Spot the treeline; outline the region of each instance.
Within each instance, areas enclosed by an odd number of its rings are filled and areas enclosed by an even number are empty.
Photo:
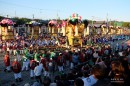
[[[130,22],[123,22],[123,25],[122,26],[130,29]]]
[[[16,22],[17,25],[22,25],[27,23],[33,20],[38,22],[42,24],[45,23],[43,24],[47,24],[49,20],[34,19],[24,18],[15,17],[13,18],[9,18],[12,20],[15,22]],[[6,17],[0,16],[0,21]]]

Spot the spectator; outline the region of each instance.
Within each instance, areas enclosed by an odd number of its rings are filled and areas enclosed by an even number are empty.
[[[106,67],[104,60],[103,62],[102,58],[97,58],[96,62],[95,63],[95,64],[99,64],[102,68],[107,68],[107,65]]]
[[[29,71],[29,58],[28,60],[27,56],[23,55],[22,60],[23,64],[22,69],[23,72],[24,70],[25,68],[27,72],[28,69]]]
[[[23,86],[31,86],[29,85],[31,84],[27,83]]]
[[[4,57],[4,63],[6,67],[4,70],[6,73],[6,71],[10,72],[10,63],[9,52],[7,51],[5,56]]]
[[[45,77],[47,78],[44,78],[43,83],[44,86],[50,86],[51,80],[49,77]]]
[[[63,57],[61,53],[60,54],[58,57],[57,62],[59,72],[62,72],[63,70]]]
[[[14,73],[14,75],[16,82],[20,81],[21,82],[22,81],[21,76],[21,66],[19,62],[18,63],[17,59],[15,59],[12,64],[12,69]]]
[[[120,85],[124,85],[124,78],[125,80],[124,73],[124,69],[122,65],[119,61],[113,61],[111,64],[111,70],[109,74],[109,76],[113,85],[115,86]]]
[[[36,81],[42,83],[41,75],[43,70],[43,65],[38,63],[37,61],[37,65],[34,69],[34,73],[35,75]]]
[[[100,67],[101,66],[97,64],[92,68],[91,73],[91,75],[90,76],[85,79],[87,80],[84,80],[84,86],[91,86],[95,84],[98,80],[99,79],[103,78],[105,73],[104,74],[104,70]]]
[[[34,69],[36,66],[36,61],[35,60],[31,60],[30,63],[30,67],[31,71],[30,69],[30,75],[31,79],[33,79],[35,75],[34,73]]]
[[[32,86],[41,86],[41,84],[37,82],[34,82]]]
[[[82,79],[78,78],[74,81],[74,86],[84,86],[84,83]]]

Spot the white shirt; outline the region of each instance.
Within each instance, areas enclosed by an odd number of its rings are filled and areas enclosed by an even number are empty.
[[[97,81],[97,79],[95,79],[93,75],[91,75],[87,78],[82,79],[84,83],[84,86],[90,86],[94,85]]]
[[[39,65],[35,67],[34,72],[35,76],[38,76],[42,74],[43,66],[44,65],[40,64]]]
[[[45,45],[46,44],[44,39],[42,42],[42,45]]]
[[[98,56],[99,58],[98,53],[93,53],[93,57],[96,58],[98,58]]]

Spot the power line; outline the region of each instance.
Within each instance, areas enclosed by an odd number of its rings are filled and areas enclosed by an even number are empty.
[[[12,3],[10,2],[0,1],[0,3],[6,4],[9,5],[13,5],[14,6],[26,8],[33,9],[41,10],[42,12],[42,10],[47,11],[57,11],[58,10],[59,12],[59,9],[46,9],[33,7],[28,6],[19,4]]]

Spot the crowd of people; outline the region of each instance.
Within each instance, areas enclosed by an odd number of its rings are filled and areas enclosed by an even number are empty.
[[[130,82],[129,83],[130,75],[130,49],[129,47],[125,47],[123,43],[120,45],[117,40],[123,40],[126,38],[125,37],[121,39],[112,39],[112,37],[84,37],[83,40],[83,44],[86,45],[90,43],[91,44],[97,44],[97,46],[92,45],[84,48],[79,48],[75,47],[70,49],[60,50],[60,48],[57,52],[55,49],[47,49],[49,45],[56,46],[61,45],[59,44],[66,41],[62,39],[64,38],[60,38],[58,39],[62,41],[57,41],[57,38],[53,37],[43,36],[45,37],[40,37],[37,39],[30,39],[23,37],[16,37],[16,40],[6,41],[7,42],[1,41],[0,46],[0,50],[5,53],[4,59],[5,67],[6,67],[4,71],[7,72],[13,72],[16,83],[23,81],[22,76],[22,72],[25,71],[30,72],[30,79],[34,80],[36,81],[33,86],[38,86],[42,85],[47,86],[129,86]],[[10,55],[14,55],[14,61],[11,63],[10,59]],[[113,41],[117,41],[115,47],[112,47],[110,43],[115,42]],[[46,49],[41,49],[42,45],[46,47]],[[29,83],[24,85],[26,86],[31,86]]]

